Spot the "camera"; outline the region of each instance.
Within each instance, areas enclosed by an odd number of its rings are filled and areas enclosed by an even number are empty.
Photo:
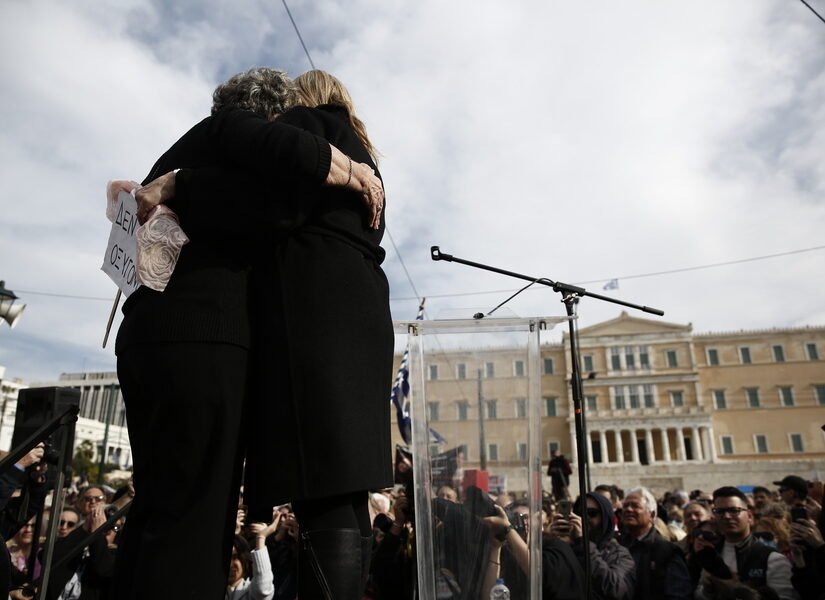
[[[808,514],[806,508],[802,505],[796,505],[791,507],[790,514],[791,518],[791,522],[795,522],[800,519],[804,520],[808,519]]]
[[[56,466],[58,464],[60,457],[60,453],[52,446],[50,442],[45,442],[43,448],[44,452],[42,457],[41,462]]]
[[[714,544],[716,544],[719,540],[718,534],[710,530],[702,529],[697,532],[696,537],[703,539]]]

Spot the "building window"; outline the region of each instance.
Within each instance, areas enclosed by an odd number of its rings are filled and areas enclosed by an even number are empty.
[[[789,443],[791,451],[795,453],[799,453],[804,452],[804,445],[803,438],[802,434],[798,433],[789,433]]]
[[[486,362],[485,365],[485,375],[487,378],[491,378],[495,377],[495,364],[492,362]]]
[[[775,363],[776,362],[784,362],[785,358],[784,349],[782,345],[772,345],[772,350]]]
[[[684,399],[682,391],[671,391],[670,394],[671,402],[672,406],[676,407],[680,407],[684,406]]]
[[[553,417],[557,416],[556,399],[555,397],[544,397],[545,407],[545,416],[549,417]]]
[[[468,420],[468,413],[469,403],[466,401],[458,401],[457,404],[457,416],[458,420],[463,421]]]
[[[644,406],[647,408],[651,408],[655,407],[655,402],[653,388],[653,384],[643,384],[643,394]]]
[[[621,363],[620,348],[616,347],[612,347],[610,350],[611,354],[611,366],[612,370],[621,370]]]
[[[627,346],[625,349],[625,363],[627,369],[635,369],[635,362],[633,350],[635,349],[631,346]]]
[[[583,371],[590,372],[594,371],[593,362],[593,355],[582,355],[583,365]]]
[[[727,409],[726,403],[725,390],[714,390],[713,393],[716,409]]]
[[[740,347],[739,350],[740,362],[743,364],[751,364],[752,362],[751,355],[749,347]]]
[[[543,373],[546,375],[552,375],[554,372],[554,366],[552,358],[543,358]]]
[[[760,405],[759,392],[758,388],[746,388],[746,395],[749,408],[759,408]]]
[[[732,436],[723,435],[725,436],[720,436],[722,454],[727,455],[732,455],[734,452],[733,440]]]
[[[719,359],[718,350],[714,348],[707,348],[707,357],[708,365],[713,366],[719,366]]]
[[[456,368],[457,370],[457,378],[460,379],[466,379],[466,364],[464,363],[458,363]]]
[[[809,360],[817,360],[819,359],[817,346],[816,343],[810,342],[806,344],[806,349],[807,355]]]
[[[522,419],[527,417],[527,413],[526,398],[515,398],[515,414],[516,418],[522,418]]]
[[[487,416],[488,419],[497,419],[497,400],[486,400]]]
[[[625,409],[625,405],[624,388],[621,386],[615,386],[612,388],[614,397],[614,405],[616,409]]]
[[[517,459],[520,461],[527,461],[527,451],[528,453],[527,443],[517,443]]]
[[[597,396],[593,395],[585,396],[586,406],[588,411],[593,411],[597,410]]]
[[[792,387],[788,386],[782,386],[779,388],[781,403],[781,405],[787,407],[794,406],[794,402],[793,391]]]
[[[439,402],[428,402],[428,419],[431,421],[439,421]]]
[[[498,454],[498,444],[490,443],[492,444],[488,444],[488,459],[491,461],[499,461]]]
[[[814,388],[815,393],[816,401],[818,405],[825,405],[825,385],[815,385]]]
[[[755,451],[760,454],[766,454],[770,451],[768,449],[767,436],[763,434],[754,434],[754,443]]]
[[[678,365],[677,354],[676,350],[667,350],[666,353],[667,367],[677,367]]]
[[[514,363],[514,375],[518,377],[523,377],[525,373],[524,364],[524,360],[515,360]]]
[[[638,346],[640,368],[645,369],[650,368],[648,346]]]
[[[437,380],[438,378],[438,365],[429,365],[429,380]]]
[[[637,385],[628,386],[629,405],[630,409],[639,408],[639,393]]]
[[[554,451],[560,451],[560,442],[556,441],[549,441],[548,444],[548,456],[552,456]]]

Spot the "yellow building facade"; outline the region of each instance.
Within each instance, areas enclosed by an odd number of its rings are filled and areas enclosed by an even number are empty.
[[[721,485],[765,485],[791,473],[814,479],[825,475],[825,335],[825,327],[694,334],[691,326],[633,317],[624,312],[615,319],[579,330],[579,345],[590,447],[591,484],[614,483],[624,488],[642,484],[662,491],[675,488],[711,490]],[[447,439],[447,444],[432,448],[434,452],[456,446],[465,446],[463,469],[480,468],[483,457],[488,472],[515,494],[526,490],[527,426],[527,359],[522,347],[469,349],[428,352],[425,370],[429,426]],[[542,455],[545,462],[556,447],[575,464],[577,459],[570,387],[569,340],[565,334],[561,343],[541,346]]]

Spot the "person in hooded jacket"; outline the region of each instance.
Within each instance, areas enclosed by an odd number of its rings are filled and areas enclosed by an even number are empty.
[[[586,496],[585,514],[588,520],[588,534],[589,540],[585,543],[582,532],[582,505],[580,499],[576,503],[576,512],[565,519],[557,515],[550,527],[551,536],[571,543],[574,553],[583,566],[585,547],[589,553],[590,565],[591,590],[593,598],[608,600],[620,600],[633,598],[635,579],[635,563],[628,549],[619,544],[615,534],[612,507],[609,500],[599,493],[589,492]]]

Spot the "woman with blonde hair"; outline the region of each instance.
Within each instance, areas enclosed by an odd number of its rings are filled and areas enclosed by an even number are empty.
[[[264,521],[272,506],[290,500],[300,527],[298,567],[298,597],[303,598],[360,599],[365,585],[373,545],[367,491],[392,486],[389,406],[394,340],[390,313],[388,281],[380,266],[386,254],[380,245],[384,230],[384,218],[376,225],[358,195],[344,190],[278,182],[276,188],[282,234],[267,240],[260,253],[260,264],[253,265],[250,288],[254,331],[250,407],[245,493],[252,521]],[[286,111],[277,120],[322,137],[356,162],[375,168],[376,151],[344,85],[324,71],[311,71],[295,79],[298,106]],[[272,435],[272,424],[278,424],[278,434]]]
[[[324,71],[315,69],[308,71],[293,80],[297,87],[297,96],[296,103],[301,106],[316,107],[323,105],[331,105],[340,107],[345,110],[347,123],[356,134],[376,165],[378,161],[379,154],[368,138],[366,127],[362,121],[356,116],[354,105],[349,93],[342,83],[336,77]]]

